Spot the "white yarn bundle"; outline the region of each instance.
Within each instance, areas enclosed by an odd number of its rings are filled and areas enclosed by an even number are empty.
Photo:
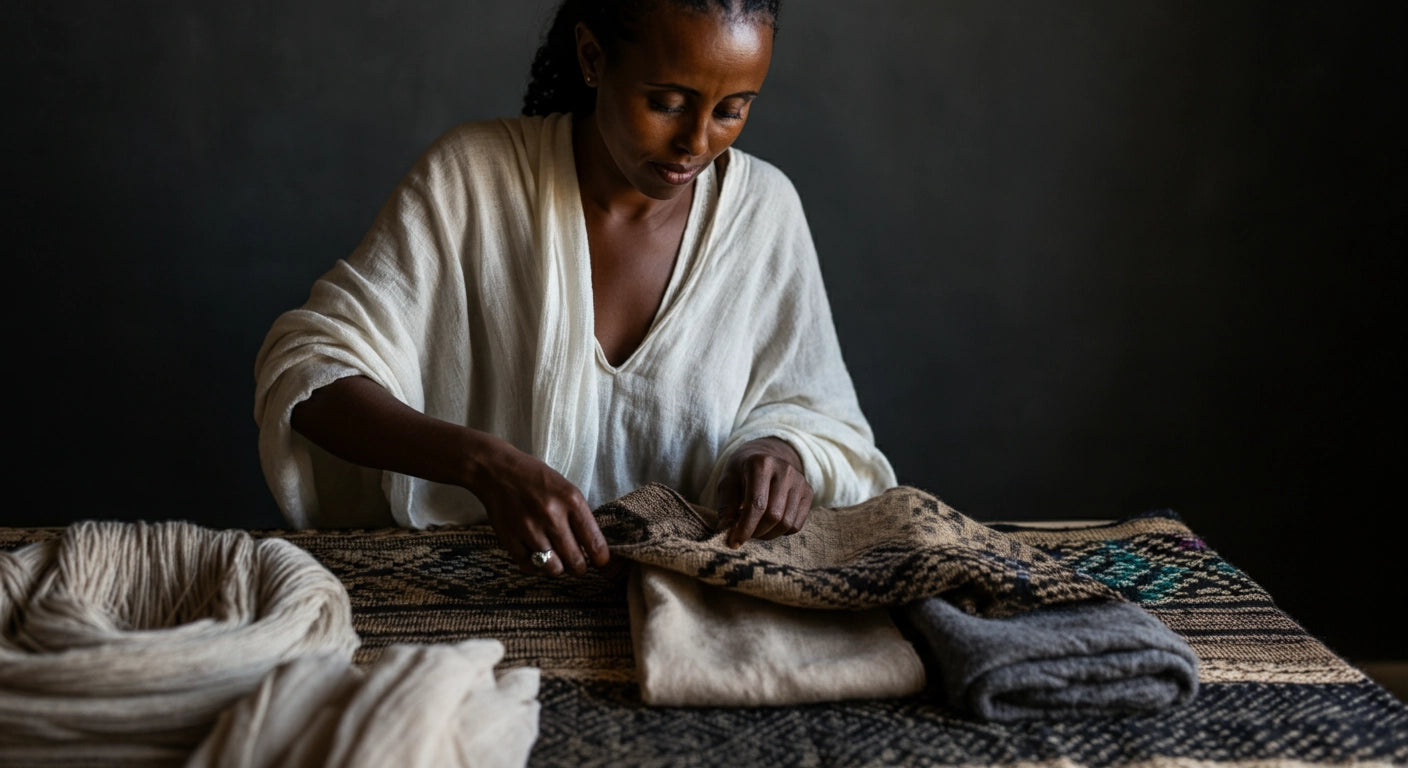
[[[308,653],[334,654],[349,660],[358,643],[347,593],[337,578],[305,551],[282,539],[256,539],[244,531],[210,529],[183,522],[137,523],[87,521],[70,525],[58,537],[0,554],[0,764],[39,765],[50,762],[140,765],[181,764],[212,728],[221,711],[258,686],[262,678],[282,662]]]
[[[472,639],[453,644],[388,646],[370,667],[362,670],[337,657],[310,656],[289,662],[268,675],[257,689],[231,707],[187,763],[186,768],[508,768],[525,766],[539,729],[539,669],[518,667],[495,676],[494,667],[504,654],[504,646],[495,639]]]

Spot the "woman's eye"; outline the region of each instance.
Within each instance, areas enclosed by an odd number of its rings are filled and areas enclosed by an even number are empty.
[[[653,110],[666,113],[677,113],[683,111],[684,106],[676,104],[669,104],[653,99],[649,99],[649,105]]]
[[[739,120],[743,119],[746,113],[748,105],[748,101],[735,99],[717,105],[714,112],[717,117],[721,119],[732,120]]]
[[[748,103],[729,102],[720,104],[714,108],[713,113],[716,118],[723,120],[741,120],[745,118]],[[659,99],[647,96],[648,107],[653,111],[669,114],[679,114],[685,112],[689,108],[687,102],[668,99]]]

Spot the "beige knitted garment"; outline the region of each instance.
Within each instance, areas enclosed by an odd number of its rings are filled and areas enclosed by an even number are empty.
[[[256,539],[244,531],[209,529],[183,522],[135,523],[87,521],[68,526],[58,537],[0,554],[0,764],[180,765],[208,733],[222,710],[258,686],[262,678],[282,662],[308,653],[335,654],[348,660],[358,644],[346,590],[337,578],[305,551],[282,539]]]
[[[253,691],[222,715],[215,729],[186,764],[186,768],[515,768],[525,765],[539,731],[538,668],[516,667],[496,676],[493,668],[504,656],[504,645],[495,639],[473,639],[454,644],[388,646],[368,669],[359,669],[338,656],[308,656],[280,666]]]

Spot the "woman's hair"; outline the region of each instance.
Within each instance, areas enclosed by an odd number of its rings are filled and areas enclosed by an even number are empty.
[[[584,83],[577,57],[575,27],[583,22],[594,34],[607,55],[611,55],[618,41],[634,41],[639,22],[646,12],[661,2],[699,12],[722,11],[730,16],[757,16],[770,22],[776,35],[780,0],[563,0],[535,55],[530,72],[530,81],[524,97],[522,114],[526,116],[543,115],[559,112],[569,112],[579,115],[590,113],[595,105],[595,90]]]

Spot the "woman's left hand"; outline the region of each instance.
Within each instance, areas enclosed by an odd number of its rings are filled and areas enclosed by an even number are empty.
[[[750,441],[742,445],[729,459],[720,478],[717,493],[720,504],[720,530],[728,529],[727,543],[736,549],[750,538],[769,539],[797,532],[804,526],[811,508],[813,492],[801,469],[801,459],[795,450],[786,442],[778,438],[768,437]]]

